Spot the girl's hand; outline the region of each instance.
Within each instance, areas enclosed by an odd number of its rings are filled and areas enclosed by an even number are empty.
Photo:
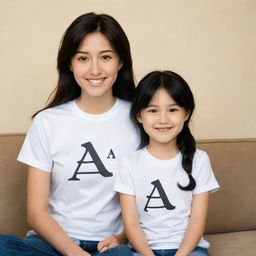
[[[178,250],[175,255],[176,256],[185,256],[190,254],[194,249],[197,245],[204,232],[207,214],[209,197],[209,192],[204,192],[202,193],[193,195],[193,197],[191,215],[188,227],[182,242]]]
[[[90,256],[92,255],[87,252],[83,252],[86,253],[80,256]]]
[[[67,255],[74,256],[91,256],[91,254],[85,251],[84,251],[81,253],[82,252],[69,254]]]
[[[120,245],[120,241],[118,236],[116,235],[112,235],[103,240],[99,242],[97,248],[100,253],[104,252],[105,251],[110,248]]]

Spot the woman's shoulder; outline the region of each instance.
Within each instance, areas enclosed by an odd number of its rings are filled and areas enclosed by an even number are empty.
[[[130,164],[136,164],[141,157],[143,152],[143,149],[139,149],[133,152],[130,152],[126,154],[121,156],[120,159],[120,161]]]
[[[74,103],[74,100],[73,100],[66,103],[61,104],[53,107],[47,108],[41,111],[37,114],[36,113],[35,119],[42,119],[50,117],[56,117],[61,116],[62,113],[65,113],[70,112]]]
[[[129,110],[130,111],[131,106],[131,102],[118,98],[116,99],[119,107],[125,109]]]

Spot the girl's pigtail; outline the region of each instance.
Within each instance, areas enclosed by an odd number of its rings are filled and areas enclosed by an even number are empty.
[[[189,184],[186,186],[181,186],[179,183],[178,186],[181,190],[187,191],[190,191],[194,189],[196,185],[195,179],[193,178],[192,173],[192,166],[193,162],[194,154],[196,150],[196,143],[194,138],[191,133],[188,125],[188,121],[185,121],[183,129],[177,137],[177,144],[180,151],[182,155],[182,165],[183,169],[187,172],[189,179]]]

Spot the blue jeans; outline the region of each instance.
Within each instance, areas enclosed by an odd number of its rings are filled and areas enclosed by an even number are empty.
[[[13,236],[7,235],[0,235],[0,255],[3,256],[61,256],[61,254],[45,241],[37,235],[30,235],[25,238],[18,238]],[[132,256],[133,254],[132,250],[128,246],[124,245],[117,246],[109,249],[100,254],[97,250],[97,245],[99,241],[85,241],[83,240],[78,243],[80,247],[89,253],[93,256]],[[79,242],[76,239],[75,242]]]
[[[153,251],[155,255],[156,256],[174,256],[177,251],[177,249],[168,249],[164,250],[153,250]],[[189,254],[189,256],[209,256],[209,255],[206,249],[201,247],[196,247],[194,251]]]

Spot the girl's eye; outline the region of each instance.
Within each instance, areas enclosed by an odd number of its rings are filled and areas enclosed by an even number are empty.
[[[112,58],[110,55],[104,55],[102,56],[101,57],[101,58],[103,61],[108,60]]]
[[[84,62],[88,61],[88,57],[84,56],[80,56],[79,58],[78,56],[78,60],[82,62]]]
[[[174,108],[172,108],[168,111],[171,112],[175,112],[179,110],[175,108]]]
[[[149,109],[148,112],[152,113],[156,113],[158,111],[155,109]]]

